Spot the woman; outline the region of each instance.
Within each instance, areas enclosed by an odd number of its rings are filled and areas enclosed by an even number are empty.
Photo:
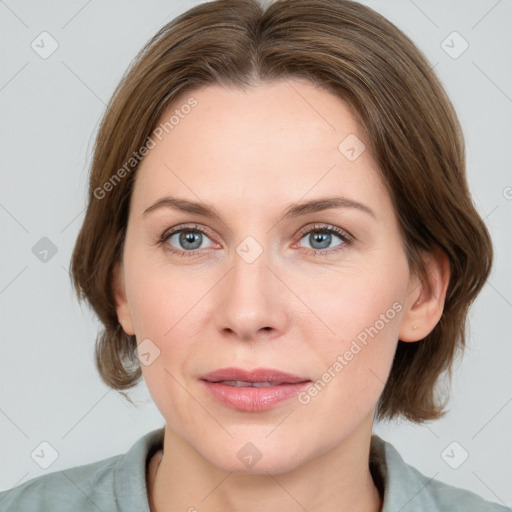
[[[1,495],[2,510],[287,511],[506,510],[475,495],[428,478],[404,462],[392,446],[371,433],[374,418],[389,419],[401,416],[418,423],[443,415],[434,387],[463,345],[466,314],[490,272],[493,251],[487,229],[472,204],[465,177],[463,137],[453,107],[422,54],[401,31],[369,8],[344,0],[278,0],[265,10],[254,0],[218,0],[194,7],[161,29],[143,49],[113,95],[97,136],[90,181],[88,209],[72,257],[72,275],[79,298],[88,300],[105,327],[96,343],[96,362],[103,381],[118,391],[132,387],[142,377],[167,424],[140,439],[127,454],[37,478]]]

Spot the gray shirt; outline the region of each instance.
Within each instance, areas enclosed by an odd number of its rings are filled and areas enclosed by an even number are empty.
[[[147,495],[146,480],[146,466],[150,457],[163,446],[164,427],[148,433],[137,441],[128,452],[89,464],[58,471],[34,478],[9,490],[0,493],[0,512],[150,512]],[[427,477],[411,466],[406,464],[393,446],[376,435],[371,436],[370,467],[375,483],[384,496],[382,512],[434,512],[438,511],[463,512],[494,512],[510,510],[506,507],[486,501],[474,493],[451,486]],[[195,508],[201,509],[199,502]]]

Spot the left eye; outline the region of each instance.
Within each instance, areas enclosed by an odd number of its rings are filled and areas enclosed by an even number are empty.
[[[332,229],[324,228],[320,229],[316,228],[305,233],[301,239],[310,244],[308,249],[319,250],[330,249],[341,245],[345,242],[348,242],[348,238],[342,234]],[[337,240],[338,238],[338,244],[330,245]]]

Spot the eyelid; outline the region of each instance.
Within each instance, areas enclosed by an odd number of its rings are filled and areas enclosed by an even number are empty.
[[[172,227],[167,229],[161,236],[160,241],[165,242],[174,234],[181,231],[185,231],[189,230],[194,231],[198,231],[206,235],[210,238],[214,239],[215,238],[212,234],[212,231],[208,228],[196,224],[184,223]]]
[[[355,237],[345,230],[336,226],[324,223],[315,223],[317,224],[307,226],[303,228],[299,231],[297,235],[302,239],[304,235],[308,234],[315,231],[325,231],[337,234],[343,240],[348,243],[354,242]]]

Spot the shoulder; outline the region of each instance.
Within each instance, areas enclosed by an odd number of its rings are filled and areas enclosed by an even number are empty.
[[[508,507],[487,501],[473,492],[449,485],[423,474],[415,468],[406,463],[395,448],[390,443],[373,434],[371,449],[371,456],[372,472],[376,471],[384,489],[384,502],[382,512],[401,510],[401,512],[434,512],[439,511],[462,512],[501,512],[510,511]]]
[[[121,455],[89,464],[55,472],[34,478],[9,490],[0,493],[0,510],[7,512],[34,512],[54,510],[79,511],[116,510],[112,507],[114,496],[114,470],[122,456]]]
[[[89,464],[58,471],[34,478],[13,488],[0,493],[0,511],[5,512],[46,512],[54,510],[65,512],[99,512],[119,512],[127,510],[149,511],[147,496],[145,476],[147,456],[158,447],[163,435],[163,429],[158,429],[147,434],[138,440],[127,453],[115,456]]]

